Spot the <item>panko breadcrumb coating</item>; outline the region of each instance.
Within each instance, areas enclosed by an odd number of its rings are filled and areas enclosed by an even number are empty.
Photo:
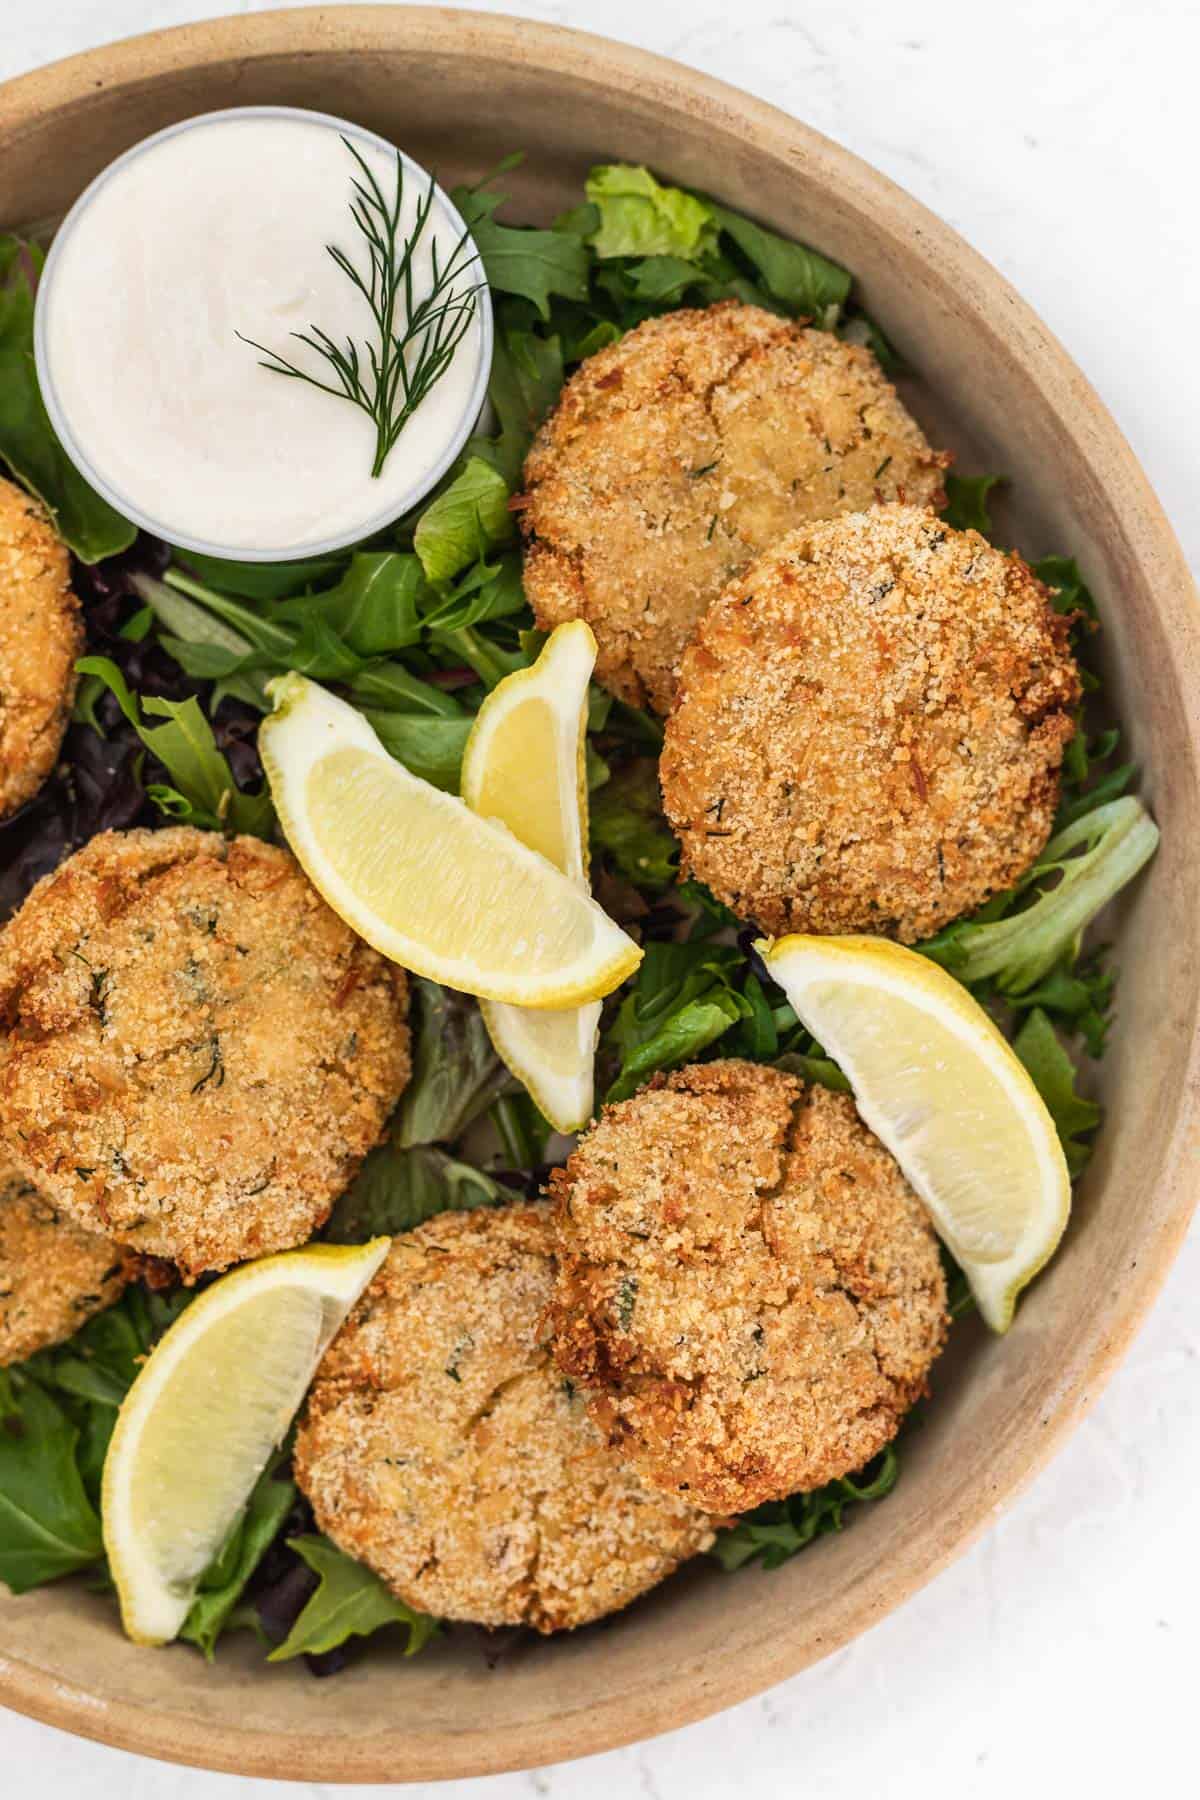
[[[439,1615],[489,1626],[529,1625],[545,1633],[583,1625],[628,1604],[713,1541],[712,1523],[684,1500],[656,1493],[607,1445],[588,1417],[584,1399],[552,1366],[544,1317],[553,1289],[553,1229],[545,1204],[442,1215],[394,1241],[389,1257],[328,1352],[319,1370],[296,1441],[294,1467],[320,1527],[346,1552],[368,1564],[409,1606]]]
[[[307,1241],[380,1133],[410,1074],[405,976],[368,947],[323,903],[289,853],[255,839],[178,828],[99,835],[37,885],[0,938],[0,1139],[25,1175],[84,1227],[176,1264],[185,1278]]]
[[[921,504],[939,502],[946,457],[932,451],[870,352],[752,306],[723,302],[705,309],[683,309],[646,322],[581,364],[536,438],[526,463],[520,519],[528,541],[524,586],[541,628],[582,616],[597,635],[597,677],[618,697],[665,713],[671,704],[680,654],[706,609],[734,573],[790,528],[897,497]]]
[[[19,1362],[40,1350],[68,1339],[90,1316],[116,1302],[128,1281],[128,1262],[123,1252],[111,1241],[80,1229],[46,1200],[15,1170],[0,1158],[0,1367]]]
[[[55,767],[76,690],[75,662],[84,649],[80,605],[69,584],[70,556],[41,505],[16,485],[0,477],[0,819],[32,797]]]
[[[1068,641],[1069,622],[1053,611],[1044,588],[1016,554],[1003,554],[973,531],[955,531],[926,510],[894,505],[796,530],[753,564],[713,605],[683,660],[679,697],[666,729],[660,772],[665,810],[681,841],[683,872],[697,877],[734,911],[770,932],[873,933],[916,942],[1013,883],[1033,863],[1049,835],[1058,802],[1061,764],[1082,687]]]
[[[728,1059],[657,1077],[633,1099],[607,1109],[550,1184],[557,1203],[559,1267],[552,1317],[557,1361],[565,1374],[592,1389],[592,1415],[614,1445],[654,1485],[715,1513],[732,1513],[818,1486],[859,1468],[886,1446],[925,1384],[947,1330],[946,1293],[936,1240],[923,1209],[888,1152],[860,1121],[851,1099],[764,1066]]]

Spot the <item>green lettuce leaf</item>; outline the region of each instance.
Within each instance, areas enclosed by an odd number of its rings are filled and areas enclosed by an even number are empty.
[[[455,479],[423,512],[414,531],[414,547],[428,581],[435,586],[446,586],[463,568],[486,556],[491,547],[508,541],[513,533],[513,516],[508,507],[509,489],[501,473],[477,456],[471,456]]]
[[[322,1536],[307,1536],[287,1540],[289,1545],[319,1578],[318,1586],[284,1642],[272,1651],[268,1660],[279,1663],[303,1654],[319,1655],[347,1642],[353,1636],[368,1636],[388,1625],[401,1625],[407,1629],[406,1656],[418,1653],[438,1631],[440,1621],[412,1610],[398,1600],[375,1574],[343,1553]]]
[[[12,236],[0,236],[0,457],[16,477],[48,507],[64,540],[83,562],[91,564],[128,548],[137,530],[89,486],[67,456],[53,430],[37,382],[33,346],[34,284],[41,260],[40,252]]]
[[[948,499],[942,515],[946,523],[957,529],[974,529],[989,539],[993,530],[987,502],[991,490],[1006,481],[1006,477],[996,474],[987,474],[975,477],[964,477],[948,472],[942,481]]]
[[[1058,964],[1075,961],[1083,932],[1098,912],[1138,873],[1156,850],[1159,832],[1140,801],[1129,796],[1093,807],[1058,830],[1017,888],[991,901],[972,919],[957,921],[917,948],[968,986],[989,980],[1004,995],[1021,996],[1045,979]]]
[[[695,196],[677,188],[662,186],[646,168],[632,165],[605,165],[592,168],[586,183],[587,200],[598,210],[598,222],[590,236],[593,249],[598,258],[670,256],[694,264],[718,248],[713,208]]]

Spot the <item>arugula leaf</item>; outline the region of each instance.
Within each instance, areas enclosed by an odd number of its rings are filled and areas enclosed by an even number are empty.
[[[1098,1105],[1081,1097],[1075,1089],[1077,1070],[1046,1014],[1039,1006],[1029,1013],[1013,1041],[1013,1049],[1031,1077],[1050,1113],[1062,1144],[1071,1176],[1077,1175],[1088,1161],[1092,1146],[1086,1141],[1099,1125],[1103,1112]]]
[[[394,653],[420,642],[422,609],[433,599],[420,559],[409,552],[356,552],[340,581],[333,587],[285,600],[273,610],[272,619],[304,627],[318,618],[357,657],[365,659]]]
[[[72,1419],[40,1385],[16,1369],[0,1370],[0,1578],[16,1595],[92,1565],[103,1556],[100,1521],[84,1487],[75,1458],[80,1434]]]
[[[884,372],[894,377],[908,372],[904,358],[887,337],[880,326],[867,314],[856,307],[845,319],[838,332],[844,341],[865,346],[873,353]]]
[[[354,1636],[368,1636],[386,1625],[398,1624],[407,1628],[406,1656],[418,1653],[439,1630],[439,1620],[414,1611],[398,1600],[373,1572],[344,1554],[323,1536],[306,1536],[288,1539],[288,1545],[319,1578],[319,1584],[285,1641],[270,1653],[269,1662],[281,1662],[303,1654],[318,1655],[339,1646]]]
[[[394,1131],[396,1145],[402,1149],[420,1145],[452,1143],[502,1095],[514,1088],[513,1079],[495,1051],[477,1003],[474,998],[414,975],[410,1013],[415,1039],[412,1074],[395,1116]]]
[[[564,355],[559,335],[547,336],[498,321],[489,384],[489,397],[501,429],[495,438],[472,440],[468,450],[491,462],[511,489],[517,486],[526,454],[536,430],[562,390],[564,375]]]
[[[1051,555],[1042,558],[1033,565],[1033,572],[1051,591],[1051,603],[1059,613],[1081,613],[1090,620],[1097,620],[1098,614],[1096,603],[1074,558]]]
[[[606,857],[618,873],[645,892],[663,892],[675,882],[678,872],[678,845],[662,812],[656,764],[642,757],[615,771],[591,801],[589,831],[591,855]]]
[[[218,591],[253,600],[274,600],[304,593],[339,574],[345,566],[346,554],[342,553],[276,564],[242,562],[187,551],[176,553],[178,561],[187,569],[192,570],[205,585]]]
[[[809,1084],[823,1086],[839,1092],[852,1093],[851,1085],[836,1063],[826,1057],[790,1051],[774,1059],[773,1066],[796,1075]]]
[[[208,1661],[213,1660],[216,1641],[232,1621],[247,1584],[265,1553],[282,1528],[295,1502],[297,1490],[294,1481],[278,1473],[280,1457],[275,1458],[273,1464],[264,1470],[230,1532],[220,1554],[202,1577],[197,1592],[179,1635],[199,1647]]]
[[[1007,478],[997,474],[987,474],[975,477],[963,477],[947,472],[943,481],[947,502],[942,515],[946,523],[956,529],[974,529],[989,539],[992,532],[992,523],[987,503],[988,496],[993,488],[1004,483]]]
[[[37,382],[33,346],[34,286],[41,264],[41,252],[13,236],[0,236],[0,456],[16,477],[48,507],[64,540],[83,562],[91,564],[129,548],[136,536],[136,528],[90,487],[67,456],[53,430]]]
[[[758,272],[769,294],[795,316],[808,317],[821,329],[832,330],[851,289],[852,278],[846,270],[805,245],[781,237],[740,214],[713,203],[710,210],[721,231],[730,238]]]
[[[1066,1028],[1081,1035],[1090,1056],[1097,1058],[1104,1054],[1116,975],[1104,966],[1102,950],[1073,966],[1067,960],[1055,968],[1033,988],[1010,1000],[1015,1008],[1041,1007]]]
[[[1002,994],[1020,996],[1044,979],[1063,959],[1075,960],[1081,935],[1094,916],[1124,887],[1152,856],[1158,844],[1159,831],[1139,800],[1129,796],[1093,808],[1057,831],[1022,882],[1010,893],[990,903],[973,919],[955,922],[917,948],[969,986],[991,979]],[[1034,899],[1029,894],[1043,882]]]
[[[520,557],[506,554],[493,563],[479,562],[441,599],[433,603],[423,615],[422,624],[426,631],[435,636],[445,636],[494,620],[512,617],[527,610],[522,580]]]
[[[604,1039],[620,1058],[619,1070],[605,1097],[609,1103],[629,1097],[655,1072],[674,1068],[693,1060],[750,1011],[749,1004],[732,984],[731,975],[744,962],[740,952],[732,946],[717,946],[706,941],[679,943],[653,941],[647,945],[638,973]]]
[[[417,776],[444,791],[455,794],[459,793],[462,758],[474,723],[473,717],[450,718],[420,717],[401,713],[363,708],[364,716],[372,726],[388,753]]]
[[[761,1506],[741,1518],[731,1529],[719,1533],[710,1554],[730,1573],[758,1558],[764,1570],[775,1570],[819,1537],[842,1529],[847,1509],[882,1499],[893,1490],[899,1475],[899,1459],[894,1446],[889,1444],[875,1461],[856,1476],[836,1480],[819,1489]]]
[[[265,691],[266,675],[255,670],[255,650],[252,642],[197,601],[165,582],[139,572],[132,577],[133,587],[160,628],[160,642],[184,671],[195,680],[212,680],[218,683],[213,710],[224,692],[264,712],[270,708]],[[99,687],[95,677],[86,677],[84,683]]]
[[[403,1148],[392,1142],[374,1149],[335,1206],[324,1235],[331,1243],[362,1244],[376,1235],[399,1235],[446,1211],[466,1211],[502,1203],[513,1196],[483,1171],[430,1144]]]
[[[117,665],[107,658],[96,656],[83,658],[75,665],[80,673],[96,676],[111,690],[129,723],[175,783],[174,789],[150,784],[146,792],[165,814],[211,829],[269,837],[273,828],[274,810],[266,785],[257,795],[245,794],[237,787],[225,756],[217,749],[212,730],[195,696],[180,703],[147,695],[139,706]],[[151,728],[143,723],[141,711],[168,722]]]
[[[547,231],[531,227],[511,227],[497,223],[493,213],[508,200],[509,195],[459,186],[451,191],[451,198],[471,233],[491,289],[530,301],[544,320],[549,317],[551,295],[582,303],[587,298],[589,259],[580,232],[567,227]]]
[[[508,507],[508,487],[502,475],[478,456],[471,456],[455,479],[423,512],[415,528],[413,545],[429,583],[444,587],[462,568],[484,556],[492,546],[508,541],[513,533],[513,517]]]
[[[694,264],[718,248],[713,209],[699,198],[680,189],[661,185],[645,167],[619,164],[593,167],[586,181],[587,200],[597,209],[598,219],[589,236],[597,258],[672,256]]]

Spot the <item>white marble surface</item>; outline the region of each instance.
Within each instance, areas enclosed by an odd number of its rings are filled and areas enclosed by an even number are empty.
[[[612,1792],[658,1800],[722,1800],[733,1791],[824,1800],[858,1792],[905,1800],[939,1788],[963,1800],[1010,1800],[1013,1794],[1194,1791],[1194,1632],[1200,1593],[1193,1518],[1200,1468],[1200,1244],[1194,1235],[1127,1363],[1065,1452],[979,1546],[890,1620],[824,1665],[721,1717],[636,1748],[576,1764],[435,1790],[461,1800],[596,1800]],[[1079,359],[1140,454],[1196,566],[1200,564],[1200,513],[1194,508],[1200,381],[1194,325],[1200,296],[1195,71],[1200,61],[1200,11],[1192,0],[1010,0],[1001,8],[944,0],[637,0],[516,0],[493,8],[600,31],[681,59],[771,100],[853,148],[942,214],[1009,276]],[[283,1800],[287,1787],[166,1768],[68,1738],[0,1713],[0,1792],[148,1800]],[[205,16],[220,0],[2,0],[0,78],[127,33]]]

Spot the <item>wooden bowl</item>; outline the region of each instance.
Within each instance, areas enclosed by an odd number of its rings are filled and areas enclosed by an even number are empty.
[[[238,103],[279,102],[346,114],[401,143],[447,182],[480,175],[516,146],[528,153],[512,184],[515,217],[545,218],[576,198],[586,168],[599,159],[642,161],[821,248],[856,272],[869,307],[928,381],[912,402],[930,427],[977,468],[1003,468],[1014,478],[1013,534],[1029,554],[1060,548],[1078,554],[1103,608],[1108,679],[1164,836],[1160,854],[1116,918],[1122,1015],[1099,1082],[1109,1115],[1062,1253],[1026,1299],[1006,1340],[961,1329],[891,1499],[777,1573],[696,1567],[605,1627],[513,1650],[491,1668],[472,1633],[459,1631],[409,1665],[385,1652],[324,1683],[291,1666],[268,1670],[247,1641],[232,1639],[209,1670],[187,1649],[139,1651],[121,1639],[110,1603],[70,1584],[0,1601],[0,1700],[47,1722],[139,1752],[242,1774],[330,1781],[460,1777],[570,1758],[680,1725],[751,1695],[840,1646],[881,1617],[971,1542],[1062,1442],[1116,1364],[1164,1278],[1192,1210],[1197,1108],[1198,939],[1192,853],[1200,834],[1196,697],[1200,650],[1196,596],[1174,537],[1131,452],[1077,368],[1005,282],[942,223],[858,160],[781,113],[687,69],[590,37],[505,18],[407,8],[356,7],[273,13],[158,33],[70,60],[0,89],[0,222],[9,226],[51,223],[102,165],[143,135],[186,115]]]

